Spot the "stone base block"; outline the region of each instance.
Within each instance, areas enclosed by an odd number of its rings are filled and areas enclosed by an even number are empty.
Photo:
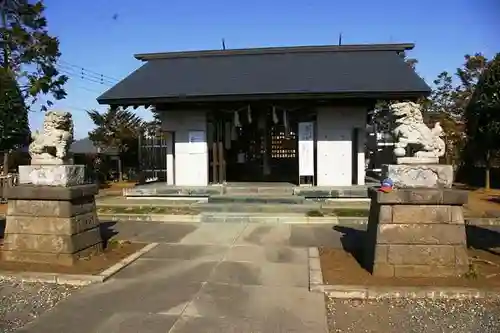
[[[70,186],[81,185],[85,183],[85,165],[24,165],[19,167],[19,184],[28,184],[48,186]]]
[[[447,189],[411,188],[394,189],[387,193],[378,191],[378,188],[370,188],[368,192],[372,203],[385,206],[390,205],[432,205],[439,206],[443,205],[448,206],[461,206],[468,203],[468,192],[463,190]]]
[[[389,193],[371,191],[372,198],[368,226],[368,234],[365,255],[365,265],[371,270],[373,275],[383,277],[435,277],[458,276],[468,271],[469,265],[466,242],[466,236],[462,205],[467,202],[461,191],[430,189],[396,189]]]
[[[51,201],[69,201],[74,202],[80,199],[88,197],[92,197],[92,200],[98,192],[98,186],[94,184],[79,185],[66,187],[60,186],[42,186],[27,184],[23,184],[18,186],[10,187],[6,192],[6,196],[10,202],[12,200],[41,200],[46,202]]]
[[[81,256],[102,251],[102,238],[100,230],[100,224],[97,216],[94,195],[95,189],[93,185],[66,187],[20,185],[13,188],[10,194],[14,199],[9,199],[2,255],[4,260],[12,260],[26,262],[44,263],[70,265]],[[28,189],[37,189],[32,191]]]
[[[8,234],[25,234],[46,235],[69,236],[79,234],[98,227],[100,223],[95,210],[89,212],[69,217],[45,216],[11,215],[7,215],[5,233]]]
[[[392,179],[393,183],[396,188],[451,188],[453,181],[453,166],[449,165],[433,164],[392,164],[388,165],[383,165],[382,170],[384,177]]]
[[[62,218],[78,217],[78,220],[91,213],[95,215],[96,207],[94,198],[90,196],[77,199],[60,201],[52,200],[8,200],[8,206],[7,213],[13,221],[12,223],[23,223],[27,225],[30,224],[33,217],[43,218],[46,219],[46,224],[50,224],[53,219]],[[75,222],[76,224],[80,224],[80,222]]]
[[[103,251],[103,243],[99,243],[75,253],[57,253],[39,252],[15,250],[12,251],[2,250],[2,260],[11,261],[31,263],[38,263],[51,264],[65,266],[70,266],[75,264],[80,259],[100,253]]]
[[[385,243],[381,240],[375,246],[375,254],[372,265],[372,273],[374,276],[387,277],[435,277],[458,276],[468,271],[468,258],[465,244],[433,245],[426,244],[424,245],[417,242],[409,243],[404,244],[404,240],[393,242]]]

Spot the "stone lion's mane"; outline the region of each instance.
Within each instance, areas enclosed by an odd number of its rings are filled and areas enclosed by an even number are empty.
[[[71,114],[67,113],[53,112],[48,112],[44,118],[43,127],[43,131],[44,135],[51,136],[55,129],[56,130],[68,132],[73,136],[73,124]]]
[[[399,111],[400,117],[394,121],[398,124],[403,124],[408,125],[415,128],[417,124],[424,124],[423,117],[420,109],[417,104],[411,102],[409,103],[397,103],[392,105],[391,108]]]
[[[50,155],[54,158],[65,158],[68,153],[69,146],[73,140],[74,127],[71,114],[66,112],[50,111],[45,114],[41,132],[37,131],[33,134],[33,141],[30,145],[29,150],[32,157],[42,157],[46,159]],[[56,148],[57,152],[57,156],[47,153],[49,152],[45,149],[51,147]]]
[[[394,121],[396,125],[393,132],[397,138],[396,149],[406,148],[409,144],[416,145],[422,148],[413,155],[417,157],[425,157],[423,156],[438,157],[443,156],[445,144],[441,138],[443,130],[439,123],[435,123],[434,128],[430,128],[424,123],[422,113],[419,105],[413,102],[394,103],[389,107],[396,118]]]

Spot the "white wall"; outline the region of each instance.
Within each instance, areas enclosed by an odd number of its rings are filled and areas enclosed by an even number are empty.
[[[366,125],[366,108],[358,107],[321,107],[317,109],[317,186],[348,186],[352,185],[352,140],[353,128],[360,128],[358,151],[358,168],[357,172],[358,176],[358,184],[364,184],[365,173],[364,166],[364,144],[365,138],[364,133],[364,129]]]
[[[166,111],[162,112],[162,129],[168,131],[174,132],[174,156],[167,156],[167,169],[172,163],[174,167],[174,182],[168,181],[169,184],[174,184],[178,186],[204,186],[208,184],[208,152],[206,130],[206,113],[203,111],[193,111],[183,110],[181,111]],[[202,138],[201,142],[193,143],[189,143],[189,132],[197,131],[202,134]]]
[[[358,137],[357,170],[357,185],[365,185],[366,166],[365,155],[366,134],[365,125],[366,121],[366,117],[363,121],[363,126],[359,127]]]

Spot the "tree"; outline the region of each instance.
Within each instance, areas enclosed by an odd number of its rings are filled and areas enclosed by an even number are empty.
[[[439,74],[435,80],[433,81],[434,87],[430,96],[429,100],[428,111],[436,114],[439,113],[444,113],[449,115],[453,117],[459,117],[459,112],[457,109],[457,88],[453,84],[453,80],[451,75],[448,72],[444,71]]]
[[[8,173],[9,165],[9,152],[14,149],[17,149],[28,144],[30,140],[30,132],[28,120],[28,111],[24,102],[21,91],[15,79],[6,71],[0,67],[0,110],[1,114],[0,119],[0,150],[3,151],[3,174]]]
[[[158,112],[156,108],[157,107],[153,106],[151,108],[151,112],[153,116],[153,118],[151,121],[147,122],[144,123],[144,130],[146,130],[150,132],[156,132],[161,129],[161,116],[159,110]]]
[[[500,52],[484,69],[475,90],[471,96],[465,113],[466,123],[466,131],[471,150],[468,150],[473,152],[474,159],[483,162],[485,169],[485,185],[486,189],[490,189],[490,169],[492,168],[494,160],[499,156],[500,150]]]
[[[151,110],[151,111],[153,115],[153,119],[151,123],[159,126],[160,124],[161,126],[161,116],[159,111],[153,106]]]
[[[33,105],[40,95],[51,94],[56,100],[63,99],[66,95],[63,85],[67,82],[68,77],[59,73],[56,67],[60,55],[58,39],[49,35],[47,28],[47,21],[44,15],[45,8],[42,1],[33,2],[28,0],[0,0],[0,66],[17,80],[20,84],[20,88],[24,98]],[[49,100],[42,106],[42,110],[46,110],[53,103]]]
[[[32,106],[37,100],[40,95],[50,94],[57,100],[64,98],[66,94],[63,87],[69,78],[57,72],[56,64],[60,55],[59,48],[59,42],[56,38],[49,35],[47,29],[47,22],[44,16],[44,7],[41,0],[34,3],[27,0],[0,0],[0,57],[1,81],[0,92],[2,100],[0,107],[1,130],[3,134],[1,148],[4,154],[4,171],[7,171],[9,153],[18,146],[21,133],[29,133],[26,128],[28,108],[26,102]],[[53,103],[49,100],[41,106],[43,111]],[[30,138],[27,134],[24,138]]]
[[[123,180],[122,163],[124,154],[137,147],[138,140],[141,130],[144,125],[142,119],[130,111],[119,108],[110,108],[102,114],[95,110],[86,111],[95,125],[97,127],[88,133],[89,139],[93,141],[95,145],[103,150],[113,148],[117,150],[119,155],[118,171],[120,180]]]
[[[443,139],[446,145],[444,159],[446,164],[450,164],[457,168],[461,163],[460,159],[461,157],[461,152],[464,146],[466,138],[463,127],[463,123],[456,118],[453,114],[443,111],[437,112],[428,112],[424,113],[424,117],[425,121],[429,127],[433,127],[436,122],[440,122],[440,124],[443,129],[444,135]]]
[[[444,131],[444,139],[446,146],[445,159],[447,164],[459,165],[460,149],[462,148],[464,139],[463,131],[461,128],[461,112],[457,105],[457,89],[453,84],[452,76],[448,72],[444,71],[437,76],[437,78],[433,81],[434,87],[430,96],[424,108],[424,116],[429,126],[434,126],[435,121],[440,123]]]
[[[456,89],[455,98],[456,108],[456,112],[462,116],[463,116],[474,92],[478,82],[488,64],[488,60],[482,53],[477,53],[473,55],[465,55],[464,57],[465,61],[461,68],[457,68],[455,75],[460,79],[460,85]]]

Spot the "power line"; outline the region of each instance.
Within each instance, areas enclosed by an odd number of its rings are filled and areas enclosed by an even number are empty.
[[[64,65],[79,69],[83,72],[88,72],[89,74],[93,74],[103,78],[105,78],[109,79],[113,81],[120,81],[120,80],[110,76],[88,69],[84,67],[73,64],[70,63],[64,60],[60,60],[58,61]]]
[[[85,73],[78,73],[74,71],[68,70],[64,68],[58,68],[59,72],[68,76],[71,76],[76,79],[84,80],[95,83],[103,85],[114,85],[117,83],[105,80],[84,74]]]
[[[97,84],[108,87],[113,87],[114,83],[97,79],[92,77],[90,77],[73,72],[68,71],[63,69],[59,69],[60,73],[61,73],[67,76],[71,79],[78,80],[86,81],[88,82]]]
[[[110,79],[105,78],[104,76],[100,76],[95,74],[84,71],[77,71],[76,69],[63,65],[57,65],[59,66],[59,70],[71,73],[74,75],[79,76],[83,78],[87,78],[95,80],[101,82],[105,83],[114,84],[118,83],[118,81],[114,81]]]
[[[83,80],[94,83],[102,85],[111,86],[115,85],[115,83],[90,76],[89,76],[85,74],[79,73],[72,71],[67,71],[69,70],[62,68],[58,68],[59,72],[74,79]]]
[[[59,72],[69,77],[70,80],[77,80],[81,82],[88,83],[97,84],[104,87],[108,88],[113,86],[120,81],[120,80],[108,75],[103,74],[96,71],[91,70],[82,66],[76,65],[66,61],[60,59],[57,65]],[[65,108],[77,111],[83,112],[87,112],[89,110],[83,108],[70,105],[65,105],[60,108]],[[100,94],[101,92],[89,87],[81,85],[76,85],[75,88],[85,90],[93,93]]]
[[[98,72],[69,62],[64,60],[60,59],[58,63],[58,68],[61,73],[70,76],[70,78],[84,80],[90,82],[107,86],[112,86],[119,82],[119,80],[111,76],[103,74]]]

